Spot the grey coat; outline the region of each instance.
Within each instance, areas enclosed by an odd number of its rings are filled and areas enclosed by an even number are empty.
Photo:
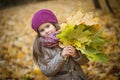
[[[65,61],[61,55],[62,49],[58,47],[52,48],[50,48],[42,47],[42,52],[44,53],[44,57],[42,57],[44,61],[44,63],[40,61],[42,60],[38,59],[38,64],[43,74],[47,76],[48,77],[50,77],[50,80],[87,80],[86,76],[83,71],[81,67],[79,66],[88,62],[88,60],[84,55],[80,54],[79,54],[80,56],[79,58],[75,59],[71,57],[70,57]],[[79,53],[81,52],[77,52]]]

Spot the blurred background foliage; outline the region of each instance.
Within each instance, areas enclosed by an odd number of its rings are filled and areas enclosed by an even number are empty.
[[[17,6],[23,4],[25,4],[33,2],[45,1],[47,0],[0,0],[0,7],[3,8],[4,8],[12,6]]]
[[[107,64],[100,63],[96,63],[91,61],[87,64],[83,66],[82,66],[87,75],[89,80],[120,80],[120,9],[119,4],[120,6],[120,0],[0,0],[0,51],[0,80],[48,80],[41,72],[37,65],[34,63],[32,55],[32,47],[34,39],[36,35],[36,34],[31,28],[31,19],[33,15],[37,10],[45,8],[52,10],[56,15],[58,19],[60,24],[64,22],[65,22],[66,18],[72,15],[81,8],[86,12],[93,12],[96,17],[100,18],[102,24],[106,32],[104,35],[110,40],[109,43],[105,45],[105,53],[109,55],[110,59]]]

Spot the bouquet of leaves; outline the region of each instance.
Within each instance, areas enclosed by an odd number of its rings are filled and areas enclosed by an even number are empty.
[[[103,35],[103,30],[101,26],[98,22],[98,19],[97,18],[93,18],[93,14],[92,13],[88,13],[84,14],[80,11],[79,11],[73,16],[68,18],[66,22],[67,23],[62,24],[61,29],[62,32],[57,35],[57,36],[60,40],[60,41],[59,45],[63,47],[70,45],[75,47],[76,49],[81,51],[82,53],[86,55],[89,60],[93,60],[97,62],[100,61],[106,63],[108,59],[108,56],[104,53],[104,49],[105,39]]]

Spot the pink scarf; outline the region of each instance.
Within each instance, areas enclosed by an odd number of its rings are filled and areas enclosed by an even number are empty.
[[[44,37],[40,37],[40,43],[43,45],[41,46],[48,47],[54,47],[58,46],[59,40],[60,39],[56,38],[56,33],[53,33]]]

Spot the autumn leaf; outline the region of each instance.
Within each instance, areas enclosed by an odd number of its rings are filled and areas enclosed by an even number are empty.
[[[96,61],[96,62],[101,61],[105,63],[107,62],[108,58],[107,56],[106,58],[107,55],[103,53],[103,49],[105,42],[104,38],[103,37],[103,33],[102,28],[99,24],[95,22],[97,20],[94,20],[92,15],[87,15],[90,13],[86,14],[82,14],[79,10],[74,16],[72,16],[68,22],[67,21],[65,26],[65,24],[62,26],[62,32],[56,36],[60,39],[60,43],[62,43],[64,47],[65,46],[69,46],[69,45],[73,46],[78,50],[79,50],[88,57],[88,59]],[[64,25],[65,28],[63,28]],[[83,22],[84,20],[84,24]],[[104,54],[101,54],[102,53]]]

